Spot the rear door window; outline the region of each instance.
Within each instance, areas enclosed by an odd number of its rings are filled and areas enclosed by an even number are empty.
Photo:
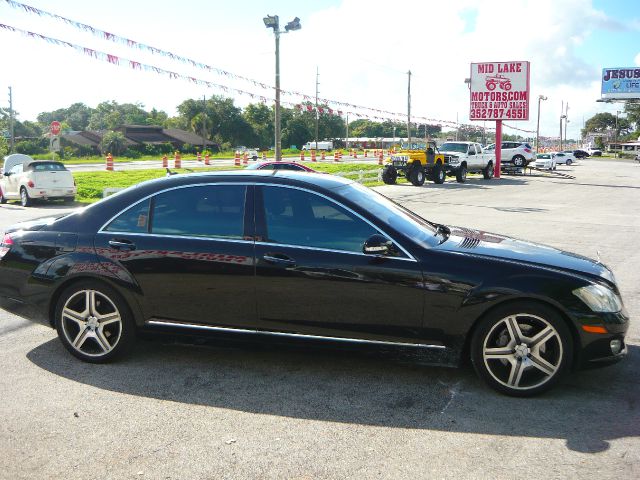
[[[151,233],[163,235],[239,239],[244,237],[244,221],[246,190],[246,186],[240,185],[205,185],[176,189],[156,195],[153,200],[151,219]]]

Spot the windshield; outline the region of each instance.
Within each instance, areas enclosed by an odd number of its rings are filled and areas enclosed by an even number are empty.
[[[404,142],[402,142],[401,147],[401,149],[406,150],[426,150],[426,143],[424,142],[416,142],[414,141],[410,143]]]
[[[377,217],[380,221],[405,235],[421,246],[428,248],[437,245],[440,240],[436,237],[437,231],[436,226],[376,191],[356,183],[340,186],[335,191],[341,195]]]
[[[468,144],[463,143],[459,143],[448,142],[444,144],[440,147],[440,151],[454,152],[467,153],[468,149]]]
[[[537,158],[544,159],[550,159],[551,157],[551,155],[549,154],[539,154],[538,153]]]

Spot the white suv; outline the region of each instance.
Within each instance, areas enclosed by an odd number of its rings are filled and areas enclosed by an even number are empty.
[[[530,163],[535,160],[535,153],[532,148],[528,143],[523,142],[503,141],[501,149],[501,167],[507,169],[520,168],[524,168]],[[487,146],[484,151],[495,154],[496,145],[495,143]]]

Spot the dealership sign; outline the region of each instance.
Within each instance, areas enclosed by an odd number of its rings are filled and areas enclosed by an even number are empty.
[[[530,63],[526,61],[511,61],[508,62],[471,63],[470,90],[470,120],[529,120],[529,83]]]
[[[603,98],[636,99],[640,97],[640,68],[636,67],[626,67],[622,68],[606,68],[602,70],[602,85],[601,92]]]

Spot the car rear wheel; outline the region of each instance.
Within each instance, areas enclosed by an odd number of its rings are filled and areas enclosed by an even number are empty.
[[[463,165],[456,171],[456,179],[458,183],[463,183],[466,181],[467,175],[467,167]]]
[[[523,167],[524,165],[525,160],[523,156],[519,155],[515,155],[512,160],[514,165],[517,167]]]
[[[492,162],[490,162],[482,171],[483,175],[483,178],[486,180],[493,178],[494,174],[494,167]]]
[[[566,165],[569,166],[572,164],[572,160],[571,159],[567,159],[566,161]]]
[[[24,207],[28,207],[31,205],[32,201],[25,187],[21,187],[20,192],[20,197],[21,205]]]
[[[62,293],[56,305],[55,316],[56,328],[60,339],[69,352],[83,361],[94,363],[102,363],[110,361],[127,352],[132,347],[135,340],[135,331],[132,316],[128,307],[125,302],[115,290],[99,282],[87,281],[70,287]]]
[[[433,168],[432,176],[434,183],[439,184],[443,184],[445,180],[445,172],[443,167],[441,163],[436,163]]]
[[[558,313],[548,307],[528,302],[524,302],[499,308],[481,320],[473,336],[471,346],[471,358],[475,369],[481,378],[496,390],[508,395],[523,397],[536,395],[553,387],[570,368],[572,356],[572,339],[567,326]]]
[[[385,184],[391,185],[396,183],[398,174],[396,168],[392,166],[388,166],[383,169],[382,175],[382,179]]]
[[[416,166],[412,168],[410,173],[409,178],[411,182],[414,186],[422,186],[425,181],[425,174],[423,168],[420,166]]]

